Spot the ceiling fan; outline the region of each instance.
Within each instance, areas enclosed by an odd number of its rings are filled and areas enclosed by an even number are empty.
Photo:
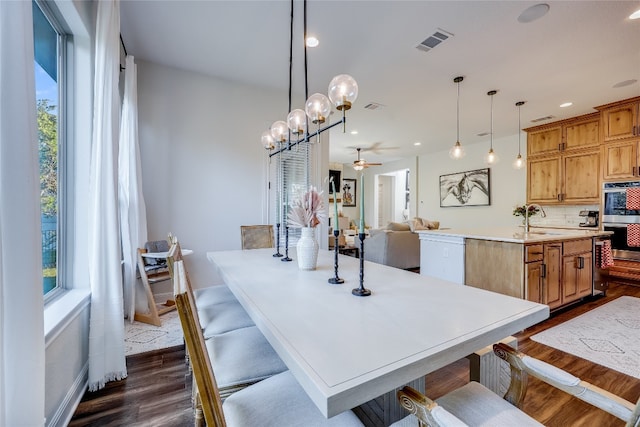
[[[371,152],[377,155],[379,155],[383,154],[382,151],[387,150],[394,150],[400,148],[398,147],[381,147],[382,143],[383,142],[376,142],[367,147],[360,147],[360,148],[353,146],[347,147],[347,148],[360,150],[363,152]]]
[[[358,159],[353,162],[353,166],[355,170],[361,170],[370,166],[378,166],[383,164],[381,163],[373,163],[367,162],[363,159],[360,158],[360,154],[361,148],[356,148],[357,152],[357,158]]]

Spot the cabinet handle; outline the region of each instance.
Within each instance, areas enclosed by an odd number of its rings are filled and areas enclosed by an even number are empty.
[[[541,264],[541,278],[546,278],[546,264]]]
[[[579,267],[577,268],[581,269],[584,269],[584,257],[580,256],[579,258],[578,256],[579,263]]]
[[[632,169],[632,175],[635,176],[636,176],[636,166],[633,166]]]
[[[557,195],[557,200],[560,201],[561,201],[561,195],[559,192]]]
[[[559,143],[558,146],[558,151],[562,151],[562,143]]]

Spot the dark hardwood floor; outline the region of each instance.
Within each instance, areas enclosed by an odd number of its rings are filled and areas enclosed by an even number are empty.
[[[103,390],[85,394],[72,419],[69,426],[193,426],[193,416],[191,406],[191,376],[185,363],[185,354],[183,346],[127,357],[128,379],[108,384]],[[623,374],[530,340],[530,336],[561,323],[623,295],[640,297],[640,287],[625,285],[611,285],[606,297],[598,297],[552,315],[550,319],[516,334],[520,350],[534,357],[540,358],[585,380],[635,403],[640,395],[640,380]],[[623,422],[608,414],[539,381],[531,379],[523,409],[530,415],[549,427],[586,426],[624,426]],[[429,397],[436,398],[468,382],[469,366],[467,359],[463,359],[426,376]]]

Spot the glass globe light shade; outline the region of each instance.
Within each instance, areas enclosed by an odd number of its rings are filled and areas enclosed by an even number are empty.
[[[346,110],[350,109],[353,102],[357,99],[358,93],[358,85],[354,78],[346,74],[342,74],[333,78],[329,84],[328,93],[329,98],[338,110]]]
[[[315,93],[306,100],[305,106],[305,110],[307,115],[311,121],[315,124],[319,124],[324,123],[331,111],[331,103],[329,99],[324,95],[319,93]]]
[[[453,147],[449,150],[449,157],[453,159],[459,159],[465,156],[466,153],[464,148],[460,143],[458,140]]]
[[[353,166],[354,170],[359,171],[364,169],[364,166],[360,164],[356,164]]]
[[[491,148],[485,157],[485,163],[490,165],[492,164],[496,164],[499,160],[499,158],[492,148]]]
[[[272,136],[270,131],[268,130],[267,130],[262,133],[261,139],[261,143],[265,149],[270,150],[274,148],[275,147],[274,142],[273,136]]]
[[[271,134],[275,141],[281,143],[286,141],[287,137],[288,129],[287,124],[283,121],[277,121],[272,124],[270,130]]]
[[[306,116],[304,111],[300,109],[294,109],[288,114],[287,119],[288,128],[292,131],[291,132],[297,135],[304,133],[306,130]]]
[[[518,154],[516,158],[513,163],[513,168],[519,170],[523,168],[525,164],[524,160],[521,155],[522,154]]]

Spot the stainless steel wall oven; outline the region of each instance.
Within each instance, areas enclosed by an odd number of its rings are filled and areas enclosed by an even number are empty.
[[[630,247],[627,243],[627,224],[640,224],[640,210],[626,209],[627,194],[626,192],[628,188],[640,188],[640,181],[631,181],[627,182],[603,183],[603,210],[602,221],[604,230],[614,232],[611,236],[611,244],[614,258],[640,261],[640,247]]]

